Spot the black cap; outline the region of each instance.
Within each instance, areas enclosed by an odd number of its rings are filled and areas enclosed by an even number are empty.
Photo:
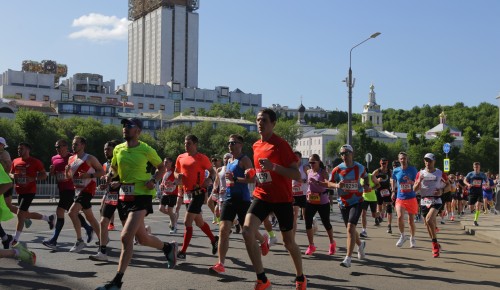
[[[136,118],[129,118],[127,119],[122,119],[121,122],[122,125],[126,124],[130,124],[134,125],[140,129],[142,130],[143,127],[142,122],[140,119]]]

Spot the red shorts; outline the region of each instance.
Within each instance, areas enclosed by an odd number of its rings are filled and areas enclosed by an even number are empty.
[[[396,207],[401,207],[405,209],[409,214],[417,214],[418,212],[418,204],[416,198],[411,198],[409,199],[397,199],[396,202]]]

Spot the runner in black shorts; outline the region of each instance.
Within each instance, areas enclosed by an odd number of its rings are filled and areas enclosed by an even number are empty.
[[[59,200],[56,212],[57,221],[56,222],[53,236],[48,240],[42,242],[43,245],[53,250],[57,250],[57,240],[65,222],[64,214],[69,211],[70,207],[73,205],[75,194],[75,189],[72,180],[66,177],[65,170],[69,159],[72,154],[68,151],[68,144],[66,140],[62,139],[56,141],[55,145],[55,149],[58,154],[57,154],[51,158],[50,175],[54,176],[56,179],[59,192]],[[90,226],[79,212],[78,217],[87,234],[87,241],[91,238],[93,230],[91,226]]]
[[[379,223],[382,222],[383,218],[384,206],[387,216],[387,223],[388,221],[387,229],[387,233],[392,234],[392,220],[393,206],[393,202],[391,198],[391,188],[390,179],[392,175],[392,170],[388,168],[388,159],[384,157],[380,159],[380,167],[374,171],[373,171],[372,175],[379,181],[380,187],[375,190],[377,197],[377,210],[380,214]]]
[[[488,182],[488,178],[484,173],[480,171],[481,167],[480,162],[473,162],[473,168],[474,170],[468,173],[464,180],[465,184],[469,190],[468,204],[471,206],[475,206],[474,225],[478,227],[478,218],[482,208],[483,197],[482,190],[483,183]]]
[[[170,220],[169,222],[170,234],[174,234],[177,233],[177,222],[178,216],[175,210],[177,203],[178,197],[178,193],[177,182],[174,175],[175,167],[174,161],[171,157],[166,157],[163,162],[166,169],[165,173],[160,184],[160,195],[161,197],[159,211],[169,216]]]
[[[133,118],[121,120],[123,127],[122,133],[126,142],[120,144],[115,147],[111,164],[112,171],[106,175],[106,181],[111,182],[112,178],[118,175],[120,179],[119,201],[118,205],[127,217],[121,233],[122,248],[117,273],[111,282],[97,288],[101,290],[110,289],[120,289],[122,285],[122,279],[127,268],[132,258],[133,252],[134,236],[138,241],[141,245],[148,246],[162,251],[167,260],[167,268],[173,268],[176,264],[176,258],[177,246],[176,242],[169,243],[165,243],[156,237],[147,233],[144,223],[145,216],[153,212],[152,203],[153,196],[156,194],[155,185],[162,177],[165,169],[162,160],[154,149],[147,144],[138,140],[142,129],[142,123],[139,119]],[[152,177],[147,170],[147,166],[148,162],[157,169]]]
[[[96,261],[108,261],[107,252],[107,245],[109,242],[108,227],[117,207],[118,209],[118,214],[123,226],[127,218],[126,212],[121,209],[118,205],[119,202],[118,197],[120,186],[120,179],[118,175],[112,178],[108,184],[104,175],[101,179],[103,182],[100,186],[100,188],[106,190],[106,192],[103,198],[103,202],[101,210],[100,228],[99,239],[99,248],[97,254],[89,256],[90,259]],[[111,170],[111,162],[113,155],[113,151],[117,144],[115,141],[108,141],[104,146],[104,154],[107,160],[103,167],[107,176]]]

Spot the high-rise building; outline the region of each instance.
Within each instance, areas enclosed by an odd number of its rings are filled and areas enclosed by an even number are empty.
[[[196,88],[198,84],[198,49],[199,27],[199,15],[195,12],[198,8],[198,1],[188,0],[129,0],[129,20],[133,21],[129,24],[128,47],[128,83],[143,83],[157,85],[166,85],[170,82],[180,83],[182,87]]]

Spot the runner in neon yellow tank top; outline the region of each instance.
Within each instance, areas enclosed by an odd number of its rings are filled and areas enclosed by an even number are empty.
[[[368,192],[366,189],[363,193],[362,213],[361,215],[362,225],[362,230],[359,236],[364,238],[368,237],[366,230],[367,222],[366,216],[368,207],[370,207],[371,212],[374,219],[375,217],[375,226],[379,226],[379,213],[377,210],[377,198],[375,190],[379,188],[380,184],[373,174],[368,172],[369,186]],[[361,185],[364,185],[364,179],[360,180]]]

